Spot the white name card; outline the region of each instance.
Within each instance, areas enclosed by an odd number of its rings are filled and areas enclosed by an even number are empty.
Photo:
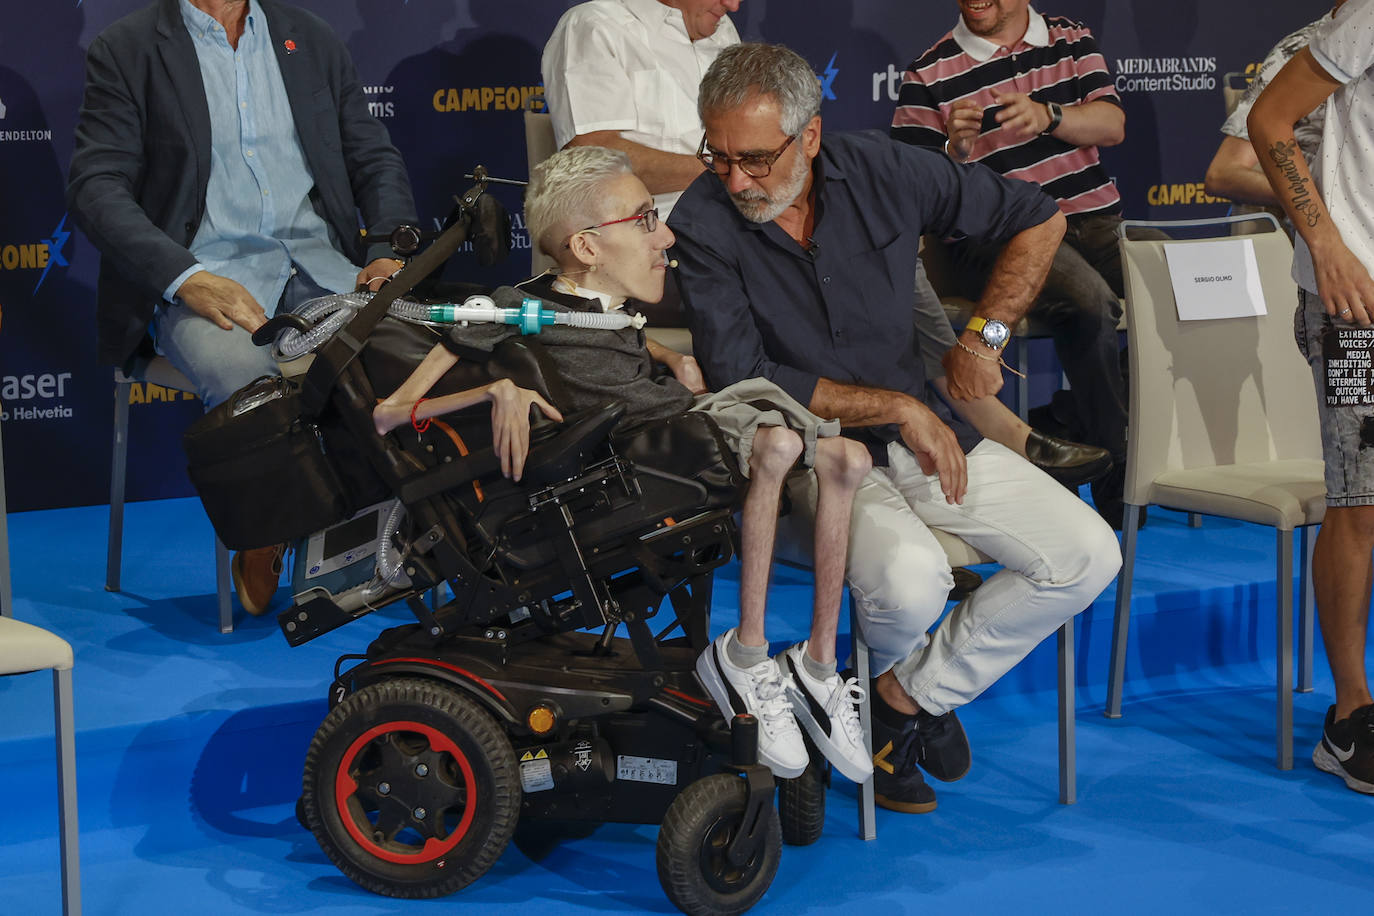
[[[1262,316],[1267,313],[1253,244],[1251,239],[1240,238],[1232,240],[1199,242],[1182,242],[1163,246],[1171,278],[1179,320],[1183,321]]]

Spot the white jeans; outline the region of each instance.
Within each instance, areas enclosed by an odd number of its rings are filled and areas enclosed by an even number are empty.
[[[936,716],[973,700],[1068,619],[1085,609],[1116,575],[1122,560],[1114,532],[1089,506],[1024,459],[995,442],[984,440],[967,457],[969,488],[962,506],[946,503],[936,476],[923,474],[913,454],[901,442],[889,445],[889,466],[873,468],[855,495],[846,574],[858,602],[860,625],[872,651],[874,675],[890,669],[921,708]],[[1003,567],[946,617],[932,635],[926,632],[943,611],[953,581],[947,559],[929,527],[953,533],[996,560]],[[809,529],[816,502],[815,476],[807,473],[788,483],[796,521]]]

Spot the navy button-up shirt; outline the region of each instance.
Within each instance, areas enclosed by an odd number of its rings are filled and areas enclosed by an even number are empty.
[[[740,216],[718,176],[704,172],[683,194],[668,221],[678,240],[671,254],[678,259],[683,300],[693,336],[693,350],[713,391],[749,377],[768,377],[803,405],[809,405],[819,378],[898,390],[929,403],[948,422],[949,413],[927,389],[911,312],[920,235],[930,231],[944,237],[971,237],[1001,241],[1055,216],[1056,202],[1028,182],[1005,179],[983,166],[955,164],[942,153],[894,142],[881,131],[824,135],[813,173],[816,214],[811,250],[803,249],[775,223],[755,224]],[[871,429],[865,439],[895,440],[895,427]]]

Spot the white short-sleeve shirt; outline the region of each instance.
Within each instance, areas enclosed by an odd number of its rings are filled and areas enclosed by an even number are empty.
[[[628,140],[661,151],[691,155],[697,151],[703,130],[697,111],[698,90],[702,76],[721,50],[739,42],[738,33],[728,17],[722,17],[713,35],[691,42],[680,12],[655,0],[591,0],[573,7],[562,16],[545,47],[541,63],[546,97],[559,149],[577,135],[604,130],[618,130]],[[657,195],[654,201],[665,219],[679,193]]]
[[[1308,46],[1316,62],[1333,78],[1344,84],[1326,101],[1326,118],[1314,177],[1332,220],[1347,246],[1374,275],[1374,0],[1348,0],[1334,19],[1327,23]],[[1311,255],[1304,241],[1297,239],[1293,277],[1305,290],[1318,291]]]

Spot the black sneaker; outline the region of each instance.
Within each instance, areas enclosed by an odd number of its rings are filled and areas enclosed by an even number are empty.
[[[1357,709],[1346,719],[1335,721],[1334,705],[1328,709],[1321,739],[1313,753],[1313,762],[1319,769],[1342,778],[1350,789],[1366,794],[1374,794],[1374,703]]]
[[[916,762],[921,742],[914,717],[906,720],[902,729],[893,729],[874,716],[872,722],[874,752],[875,804],[887,809],[905,813],[929,813],[937,807],[935,792],[926,782]]]
[[[957,781],[965,776],[970,768],[971,754],[966,735],[953,709],[938,717],[921,710],[914,718],[916,732],[919,737],[917,761],[926,772],[935,778],[945,782]]]

